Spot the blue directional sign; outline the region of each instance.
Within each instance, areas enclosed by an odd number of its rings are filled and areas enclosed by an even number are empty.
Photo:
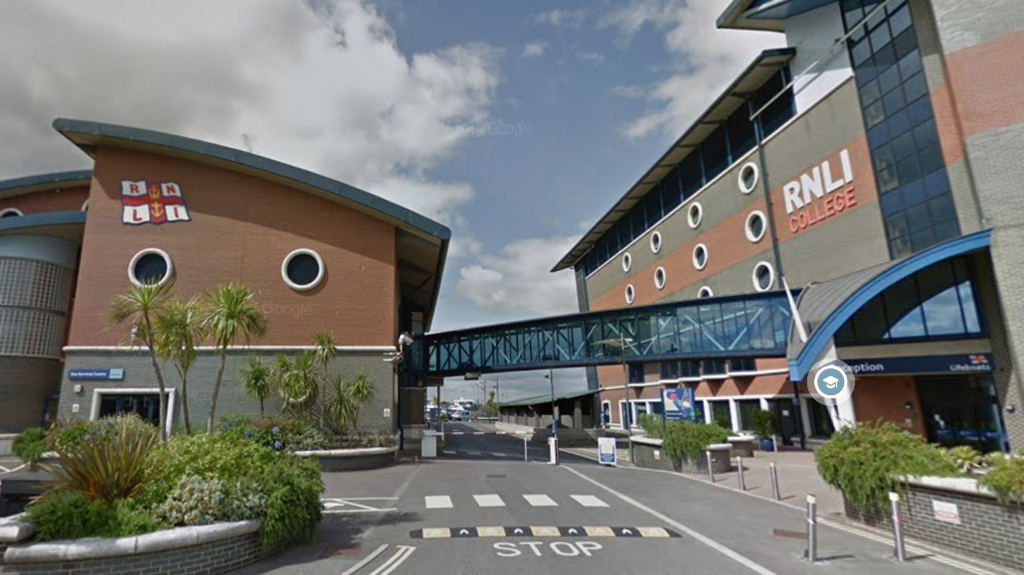
[[[695,421],[696,417],[696,413],[694,409],[694,389],[686,387],[678,388],[666,388],[662,389],[662,399],[664,416],[666,420],[678,420]]]
[[[124,368],[111,368],[109,369],[74,369],[69,371],[68,376],[71,381],[95,380],[123,380],[124,376]]]

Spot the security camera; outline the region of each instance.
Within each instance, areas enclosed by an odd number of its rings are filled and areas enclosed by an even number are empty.
[[[414,341],[408,334],[403,333],[399,336],[398,341],[398,347],[401,348],[404,346],[412,345]]]

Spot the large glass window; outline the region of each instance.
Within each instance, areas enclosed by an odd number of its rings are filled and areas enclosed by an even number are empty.
[[[836,333],[836,344],[842,346],[879,344],[909,340],[948,339],[979,337],[984,335],[980,313],[974,295],[974,286],[969,270],[969,259],[958,258],[933,265],[901,281],[870,301]]]
[[[629,377],[630,383],[644,383],[644,366],[641,364],[630,364],[628,367],[629,373]]]
[[[747,431],[753,431],[753,421],[752,414],[757,411],[761,411],[760,400],[756,399],[750,399],[748,400],[737,400],[737,408],[740,421],[739,429]]]
[[[849,46],[861,102],[891,257],[900,258],[960,235],[949,181],[941,151],[922,60],[907,0],[892,0],[883,11],[851,36]],[[880,4],[880,0],[841,0],[847,31],[856,26]]]
[[[730,405],[728,400],[718,400],[716,401],[710,401],[712,416],[712,422],[717,424],[729,430],[733,430]]]

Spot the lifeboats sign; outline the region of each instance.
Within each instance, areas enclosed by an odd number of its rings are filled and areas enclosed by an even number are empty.
[[[839,166],[828,160],[784,185],[783,192],[788,220],[788,226],[791,233],[798,233],[857,205],[855,190],[853,186],[854,177],[849,150],[844,149],[839,155]]]

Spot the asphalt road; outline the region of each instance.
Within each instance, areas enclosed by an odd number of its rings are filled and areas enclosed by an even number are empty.
[[[773,535],[773,530],[804,532],[807,524],[800,510],[666,474],[640,470],[603,468],[591,461],[564,455],[560,466],[547,465],[543,446],[531,446],[530,461],[523,461],[523,442],[511,436],[463,436],[448,437],[437,458],[369,472],[325,474],[327,514],[318,541],[237,573],[368,575],[542,574],[591,575],[648,573],[778,574],[833,573],[912,574],[987,573],[941,557],[914,555],[905,565],[894,562],[890,545],[828,526],[819,525],[819,565],[803,560],[804,540]],[[487,429],[469,424],[450,424],[445,431]]]

